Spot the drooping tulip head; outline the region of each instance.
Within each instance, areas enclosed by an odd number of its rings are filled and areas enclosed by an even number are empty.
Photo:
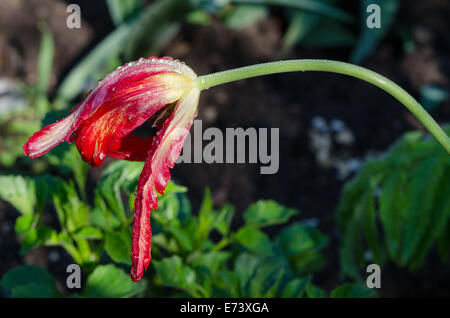
[[[196,74],[185,64],[170,58],[152,58],[129,63],[113,72],[100,81],[96,87],[90,91],[82,102],[74,108],[69,116],[55,123],[45,127],[33,135],[23,147],[26,155],[32,158],[41,156],[63,141],[75,143],[84,161],[93,166],[100,166],[107,156],[119,159],[139,161],[145,161],[144,167],[139,179],[136,193],[131,252],[132,264],[131,278],[135,281],[140,280],[150,261],[151,239],[150,214],[152,209],[157,209],[157,192],[162,194],[170,178],[169,168],[172,168],[181,151],[185,138],[196,115],[200,91],[196,85]],[[134,135],[133,130],[149,121],[157,130],[156,136],[145,138]]]

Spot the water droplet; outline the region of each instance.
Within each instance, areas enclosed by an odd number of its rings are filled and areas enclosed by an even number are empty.
[[[105,156],[104,153],[100,153],[99,155],[99,159],[102,160],[103,160]]]

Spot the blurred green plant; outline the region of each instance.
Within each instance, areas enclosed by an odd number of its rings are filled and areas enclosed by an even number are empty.
[[[0,117],[0,165],[10,167],[15,163],[17,158],[23,154],[22,148],[17,146],[24,144],[29,137],[40,127],[41,120],[50,108],[50,104],[47,97],[49,87],[51,70],[53,61],[54,47],[53,35],[45,23],[41,22],[38,25],[42,35],[38,60],[38,73],[36,85],[24,89],[18,93],[24,95],[25,104],[24,107],[16,108],[12,107],[6,112],[1,112]],[[33,104],[33,108],[28,106]]]
[[[401,267],[407,267],[412,270],[422,265],[431,248],[435,245],[444,262],[448,261],[450,246],[449,230],[450,226],[450,158],[435,140],[424,136],[423,132],[411,132],[404,135],[382,158],[367,160],[358,174],[345,185],[337,212],[337,218],[343,237],[341,249],[341,266],[344,274],[359,279],[361,270],[369,261],[382,265],[390,261]],[[450,127],[446,126],[446,133],[450,134]]]
[[[313,274],[322,268],[325,262],[323,251],[329,239],[316,228],[297,222],[284,227],[272,239],[262,230],[269,226],[286,224],[298,211],[287,208],[271,200],[261,200],[251,205],[243,214],[244,224],[234,230],[232,226],[234,209],[231,205],[225,205],[218,210],[214,209],[210,193],[207,189],[199,212],[193,216],[186,194],[187,189],[172,182],[166,188],[165,195],[159,198],[159,209],[152,214],[152,269],[141,283],[135,285],[123,270],[130,268],[131,214],[135,188],[143,163],[116,161],[105,170],[95,189],[93,203],[89,203],[78,194],[85,188],[76,187],[71,178],[67,181],[49,175],[38,177],[0,176],[0,198],[14,206],[21,214],[16,220],[15,231],[21,239],[21,255],[40,246],[62,246],[87,275],[87,282],[82,292],[71,296],[89,297],[168,296],[213,297],[323,297],[329,295],[311,281]],[[61,297],[61,293],[55,288],[55,280],[44,269],[32,266],[14,268],[4,276],[0,283],[10,297]],[[372,292],[361,285],[350,285],[331,292],[331,296],[342,297],[353,295],[372,296]],[[50,213],[53,209],[60,224],[58,230],[44,224],[41,217],[44,210]]]

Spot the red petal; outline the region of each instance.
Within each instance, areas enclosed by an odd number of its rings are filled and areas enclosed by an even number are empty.
[[[151,148],[153,137],[146,139],[136,136],[132,134],[129,134],[114,144],[110,146],[107,152],[107,155],[116,159],[122,160],[137,161],[145,161]]]
[[[196,115],[199,93],[198,89],[193,89],[181,98],[170,117],[164,123],[163,127],[154,138],[153,144],[138,183],[138,188],[136,193],[131,252],[132,260],[132,268],[131,277],[133,281],[139,281],[150,262],[151,256],[151,236],[150,213],[152,209],[157,209],[157,195],[156,191],[162,194],[170,178],[170,173],[169,168],[172,168],[181,151],[185,139],[188,133],[193,120]]]
[[[164,58],[160,59],[152,57],[147,60],[143,58],[136,62],[131,62],[111,73],[98,83],[97,87],[90,91],[84,100],[76,107],[72,110],[72,114],[64,119],[45,127],[31,137],[23,147],[26,155],[34,158],[43,155],[61,142],[65,140],[73,142],[76,136],[71,136],[78,128],[82,122],[94,113],[101,106],[119,96],[126,98],[123,93],[143,89],[143,86],[136,87],[138,83],[146,83],[146,79],[156,74],[167,73],[181,74],[194,79],[196,76],[191,69],[182,63],[173,60],[169,58]],[[100,160],[93,160],[89,158],[92,163],[101,163]],[[103,156],[100,151],[97,156]],[[119,106],[116,102],[112,104]],[[151,98],[151,94],[147,97]]]

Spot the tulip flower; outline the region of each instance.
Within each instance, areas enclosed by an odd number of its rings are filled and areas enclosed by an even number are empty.
[[[196,75],[189,67],[182,63],[168,58],[149,58],[130,63],[118,69],[102,80],[72,112],[69,116],[40,130],[32,136],[24,146],[24,151],[27,156],[34,158],[43,155],[64,140],[75,143],[84,161],[93,166],[100,166],[107,156],[118,159],[146,161],[138,183],[136,195],[132,242],[132,279],[136,281],[141,278],[150,261],[151,238],[150,211],[157,208],[157,191],[162,194],[170,177],[169,169],[173,166],[182,148],[184,140],[196,115],[199,96],[199,91],[195,83]],[[156,136],[145,139],[132,134],[134,129],[140,126],[148,120],[158,129]]]
[[[136,193],[131,252],[132,264],[131,277],[134,282],[141,279],[150,262],[151,240],[150,211],[157,208],[157,192],[162,195],[170,178],[170,170],[181,151],[184,142],[197,111],[200,91],[221,84],[242,79],[269,74],[297,71],[324,71],[349,75],[370,82],[394,96],[416,116],[450,154],[450,140],[439,126],[414,98],[400,87],[385,77],[364,68],[346,63],[326,60],[295,60],[274,62],[255,65],[197,77],[195,73],[185,64],[170,58],[152,58],[126,64],[104,78],[66,118],[43,128],[32,136],[23,147],[26,155],[32,158],[41,156],[63,141],[75,143],[84,161],[93,166],[100,166],[107,156],[124,160],[145,161],[144,167],[139,179]],[[132,131],[148,121],[157,129],[156,135],[148,138],[137,137]]]

